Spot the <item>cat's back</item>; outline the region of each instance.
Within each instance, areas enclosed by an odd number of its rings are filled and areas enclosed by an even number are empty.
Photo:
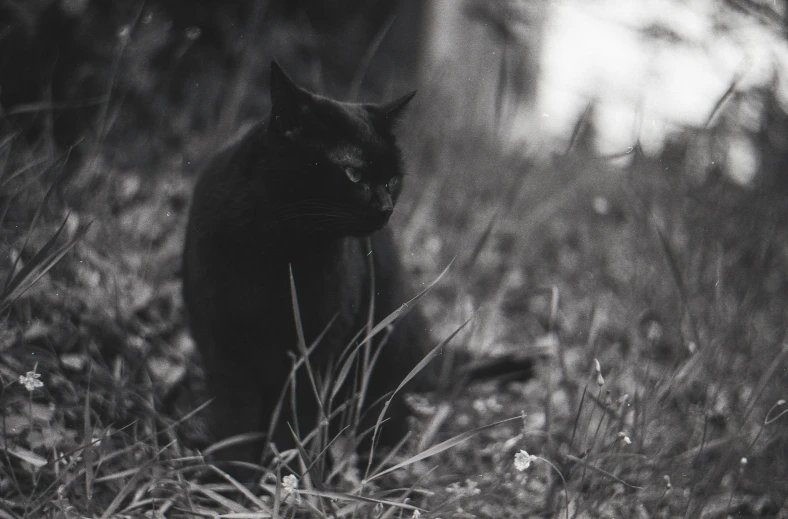
[[[247,231],[253,203],[251,197],[260,195],[251,191],[256,187],[253,176],[245,175],[246,171],[265,156],[267,151],[264,137],[265,123],[262,121],[252,127],[240,138],[235,140],[215,153],[204,169],[199,173],[193,193],[187,226],[187,247],[200,245],[195,242],[208,233],[219,239],[224,235],[237,238]]]
[[[203,350],[213,348],[213,344],[230,326],[224,324],[267,309],[259,307],[270,287],[266,287],[263,272],[254,266],[255,249],[266,240],[264,236],[255,244],[251,238],[255,233],[253,218],[254,204],[249,198],[251,186],[244,184],[244,169],[249,166],[250,156],[262,130],[259,124],[247,132],[244,137],[216,153],[199,175],[194,188],[187,224],[182,266],[183,294],[190,320],[190,326],[197,342]],[[241,301],[253,302],[257,307],[244,306]]]

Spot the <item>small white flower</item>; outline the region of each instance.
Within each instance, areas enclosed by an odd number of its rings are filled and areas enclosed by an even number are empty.
[[[193,41],[199,39],[201,35],[202,31],[200,27],[194,26],[190,26],[185,30],[185,34],[188,39]]]
[[[413,519],[419,519],[421,516],[421,514],[419,510],[414,510],[412,516]]]
[[[283,477],[282,481],[282,485],[283,489],[286,493],[290,493],[297,490],[299,485],[298,478],[294,475],[290,474]]]
[[[532,462],[534,462],[539,458],[529,454],[525,450],[521,450],[515,454],[514,464],[516,469],[521,472],[527,470]]]
[[[496,396],[492,396],[485,399],[481,398],[474,401],[472,406],[477,412],[481,414],[485,413],[489,411],[496,412],[500,412],[503,410],[503,406],[498,402]]]
[[[672,487],[671,481],[669,476],[668,475],[664,475],[663,478],[665,482],[666,488],[667,489],[671,489]]]
[[[624,443],[628,445],[629,445],[633,444],[631,440],[623,431],[618,433],[618,438]]]
[[[42,381],[38,380],[41,376],[40,374],[36,373],[34,368],[34,371],[29,371],[24,375],[19,377],[19,383],[25,386],[26,389],[30,392],[37,388],[43,387],[44,385]]]
[[[748,460],[746,457],[742,457],[740,461],[740,465],[743,467],[747,465],[748,464]]]
[[[606,215],[610,214],[611,210],[611,205],[607,198],[600,196],[598,196],[593,199],[593,208],[596,213],[600,215]]]
[[[128,25],[123,25],[118,29],[117,33],[117,37],[120,39],[128,39],[130,35],[131,31],[131,27]]]
[[[780,406],[785,405],[786,401],[787,400],[781,399],[777,401],[776,406]]]
[[[599,361],[595,357],[594,361],[596,374],[597,376],[596,382],[600,387],[604,385],[604,379],[601,370],[601,366]]]
[[[297,491],[299,483],[298,479],[295,475],[289,474],[291,475],[284,476],[281,483],[284,494],[285,500],[286,501],[293,499],[296,503],[300,503],[300,496]]]
[[[662,338],[663,332],[661,325],[655,321],[651,321],[648,325],[646,331],[646,335],[647,339],[653,342],[657,342]],[[690,349],[693,347],[688,344],[688,348]]]

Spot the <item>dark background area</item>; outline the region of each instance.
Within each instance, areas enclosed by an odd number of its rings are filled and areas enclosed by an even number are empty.
[[[263,116],[267,107],[266,84],[270,60],[275,57],[300,83],[341,99],[378,100],[415,83],[424,15],[422,2],[305,1],[233,2],[120,1],[116,2],[34,0],[29,2],[3,1],[0,6],[0,102],[5,130],[22,131],[29,140],[36,141],[42,134],[53,137],[59,149],[85,141],[108,141],[127,164],[149,160],[183,146],[186,136],[206,132],[226,134],[237,129],[239,122]]]

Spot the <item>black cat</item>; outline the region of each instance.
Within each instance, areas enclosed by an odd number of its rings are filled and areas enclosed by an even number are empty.
[[[255,126],[239,143],[221,153],[201,176],[195,189],[187,231],[183,270],[185,296],[192,331],[205,364],[209,388],[214,397],[211,429],[217,438],[265,429],[289,374],[297,340],[288,269],[292,268],[306,343],[310,344],[334,318],[309,361],[318,373],[339,360],[340,353],[367,321],[370,288],[367,240],[368,235],[375,278],[375,320],[382,319],[413,295],[406,287],[392,233],[385,227],[403,185],[402,160],[391,129],[414,93],[383,105],[340,103],[299,89],[274,62],[271,68],[271,117]],[[414,313],[393,329],[380,358],[366,398],[369,403],[396,387],[421,358],[427,333],[421,317]],[[317,408],[308,379],[298,378],[298,423],[303,434],[314,425]],[[290,415],[285,413],[274,440],[288,444]],[[402,427],[404,421],[399,404],[384,431]],[[250,449],[232,454],[250,454]]]
[[[392,129],[415,92],[382,105],[343,103],[316,95],[296,86],[274,61],[271,67],[271,117],[253,127],[238,143],[220,154],[201,175],[195,189],[187,231],[183,270],[184,294],[193,334],[202,356],[212,397],[211,431],[217,439],[254,431],[265,431],[290,372],[298,340],[291,294],[291,269],[307,346],[325,331],[309,359],[318,381],[330,365],[337,373],[341,353],[368,321],[372,271],[374,275],[374,318],[377,323],[414,295],[405,281],[396,246],[387,225],[403,185],[403,161]],[[369,405],[394,389],[425,354],[429,336],[423,317],[413,310],[390,330],[369,382],[365,400]],[[292,446],[292,437],[286,423],[298,422],[302,437],[314,427],[318,408],[312,387],[303,367],[297,380],[297,414],[288,413],[288,400],[272,440],[281,448]],[[394,400],[388,414],[392,418],[383,426],[381,440],[389,445],[405,434],[406,408],[399,398]],[[252,459],[260,450],[250,446],[227,451],[223,458]],[[414,379],[415,390],[434,384],[434,370]],[[381,407],[376,408],[364,425],[373,425]]]

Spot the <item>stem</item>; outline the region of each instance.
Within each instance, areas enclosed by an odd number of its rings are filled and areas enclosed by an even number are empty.
[[[561,479],[563,484],[565,495],[566,502],[565,506],[565,510],[567,519],[569,519],[569,499],[567,485],[566,481],[564,477],[560,471],[553,463],[546,459],[541,457],[536,458],[545,462],[552,467]]]

